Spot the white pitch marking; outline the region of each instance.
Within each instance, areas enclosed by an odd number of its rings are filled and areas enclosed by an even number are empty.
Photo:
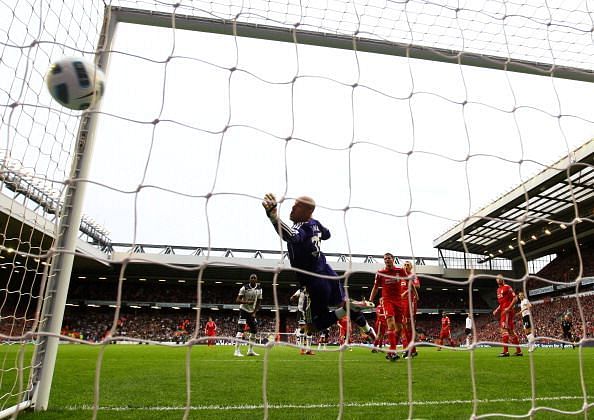
[[[169,411],[184,410],[188,407],[182,406],[149,406],[145,407],[99,407],[99,411],[126,411],[130,410],[157,411]],[[248,405],[226,406],[219,405],[197,406],[189,406],[190,410],[259,410],[265,407],[261,404],[259,405]],[[268,409],[307,409],[330,408],[338,407],[340,404],[269,404]],[[361,403],[355,402],[343,404],[346,407],[385,407],[408,406],[409,402],[367,402]],[[430,400],[428,401],[414,401],[413,406],[425,406],[449,404],[472,404],[474,400]],[[532,398],[527,397],[525,398],[478,399],[477,403],[523,402],[527,402],[532,401]],[[584,396],[560,396],[556,397],[538,397],[533,400],[537,401],[581,400],[583,400]],[[92,410],[93,406],[88,405],[80,406],[68,406],[63,409],[73,411],[80,410]]]

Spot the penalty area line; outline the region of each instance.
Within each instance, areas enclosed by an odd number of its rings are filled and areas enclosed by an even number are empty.
[[[99,406],[98,411],[132,411],[136,410],[147,411],[175,411],[184,410],[188,408],[184,406],[150,406],[128,407],[119,407]],[[259,410],[264,409],[264,404],[257,405],[216,405],[190,406],[189,409],[197,411],[200,410],[204,411],[215,410],[225,411],[242,410]],[[336,408],[340,406],[338,403],[322,403],[320,404],[269,404],[267,409],[305,409]],[[409,401],[404,401],[400,402],[344,402],[343,407],[390,407],[409,406]],[[474,400],[468,399],[466,400],[439,400],[413,401],[412,405],[417,406],[423,406],[461,404],[472,404]],[[529,397],[523,398],[478,399],[476,403],[526,402],[531,402],[533,399]],[[583,400],[584,396],[557,396],[555,397],[538,397],[533,400],[535,401]],[[62,409],[69,411],[86,410],[93,410],[93,406],[87,405],[82,405],[78,406],[68,406]]]

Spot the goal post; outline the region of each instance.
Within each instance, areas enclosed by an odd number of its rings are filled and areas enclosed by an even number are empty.
[[[60,214],[53,254],[50,258],[50,269],[47,277],[43,280],[45,289],[41,311],[30,380],[30,390],[23,402],[14,408],[19,411],[31,405],[37,411],[45,411],[48,405],[68,291],[81,223],[83,219],[82,209],[95,139],[94,135],[100,103],[96,103],[82,114],[76,138],[71,170],[65,192]],[[116,21],[111,19],[109,8],[106,7],[95,56],[96,65],[106,73],[109,63],[109,50],[116,26]]]

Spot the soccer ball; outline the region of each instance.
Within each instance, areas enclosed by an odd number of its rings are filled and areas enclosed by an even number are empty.
[[[102,97],[104,90],[104,73],[92,62],[86,59],[77,57],[66,57],[54,62],[50,67],[46,77],[46,84],[53,98],[63,106],[75,110],[84,110],[88,108]]]

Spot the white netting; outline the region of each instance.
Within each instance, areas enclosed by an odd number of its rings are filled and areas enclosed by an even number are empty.
[[[27,354],[25,365],[18,368],[9,348],[24,338],[27,343],[33,337],[25,335],[34,331],[40,320],[38,312],[42,302],[43,286],[42,279],[50,256],[49,251],[56,232],[65,180],[69,174],[79,115],[54,108],[45,88],[44,77],[50,63],[66,55],[93,54],[97,44],[104,4],[88,2],[83,9],[73,2],[51,5],[47,2],[9,2],[0,2],[0,110],[2,114],[0,156],[0,169],[3,219],[0,236],[2,280],[0,284],[0,334],[8,339],[2,339],[0,412],[19,401],[26,401],[30,386],[25,372],[31,369],[31,355]]]
[[[591,5],[586,1],[577,0],[546,2],[536,0],[526,1],[452,1],[438,2],[417,0],[409,1],[358,1],[352,2],[312,0],[292,3],[269,1],[248,1],[229,4],[195,1],[191,5],[182,3],[176,9],[176,13],[198,16],[285,27],[297,27],[301,29],[332,34],[353,35],[388,41],[470,53],[474,53],[582,68],[591,71],[593,66],[592,28],[594,24]],[[116,1],[112,5],[170,12],[173,4],[131,1]]]
[[[349,254],[381,256],[387,249],[404,256],[435,258],[431,240],[455,222],[466,218],[509,186],[519,185],[592,137],[594,130],[593,87],[587,83],[553,78],[557,65],[587,81],[594,69],[593,15],[589,1],[542,2],[486,1],[329,1],[157,2],[141,1],[47,2],[0,2],[1,196],[4,234],[0,238],[0,330],[3,352],[0,367],[0,412],[29,397],[28,368],[14,368],[20,355],[9,348],[36,337],[47,264],[56,253],[57,225],[67,185],[80,182],[70,174],[80,114],[60,107],[50,97],[42,80],[50,63],[63,56],[108,54],[107,89],[100,110],[84,211],[97,219],[83,218],[79,234],[85,241],[109,251],[110,240],[128,244],[161,244],[163,257],[77,248],[77,257],[94,260],[97,266],[84,266],[73,281],[68,304],[103,308],[84,331],[73,327],[80,312],[67,313],[62,339],[101,342],[112,334],[122,341],[203,341],[201,308],[230,311],[235,296],[219,296],[216,273],[206,271],[230,255],[223,248],[274,250],[273,261],[285,250],[265,218],[259,200],[270,190],[282,198],[281,215],[287,220],[287,207],[302,193],[317,198],[316,216],[332,229],[333,239],[323,250],[345,255],[345,270],[352,270]],[[357,51],[355,37],[403,45],[406,52],[424,50],[461,59],[469,55],[534,65],[536,76]],[[120,7],[170,14],[165,27],[119,23],[109,51],[97,51],[106,3],[117,13]],[[296,29],[294,43],[172,29],[190,23],[188,16],[215,19],[209,23],[232,33],[234,24]],[[162,319],[160,333],[146,332],[140,324],[147,319],[121,311],[124,301],[133,309],[187,309],[188,320]],[[300,31],[352,37],[354,48],[338,50],[300,43]],[[466,281],[440,280],[445,268],[438,264],[422,273],[441,287],[479,292],[480,279],[471,274]],[[175,285],[161,296],[143,285],[149,275],[134,269],[135,259],[152,262],[153,280]],[[237,269],[258,269],[269,275],[281,269],[257,263],[260,256],[239,261],[227,260],[222,264]],[[276,285],[266,293],[275,294],[271,307],[278,315],[286,290]],[[279,315],[266,324],[264,342],[279,331]],[[571,306],[585,330],[589,315],[573,302]],[[203,264],[183,265],[181,257],[208,255]],[[453,310],[467,310],[469,303],[452,302]],[[415,372],[409,363],[407,381],[410,390]],[[348,291],[365,295],[369,291],[360,285]],[[234,331],[225,330],[222,341],[234,338]],[[498,341],[499,337],[484,335],[477,340]],[[111,284],[89,281],[91,274]],[[532,406],[546,405],[531,395]],[[340,372],[340,390],[346,380]],[[340,415],[345,406],[341,393]]]

